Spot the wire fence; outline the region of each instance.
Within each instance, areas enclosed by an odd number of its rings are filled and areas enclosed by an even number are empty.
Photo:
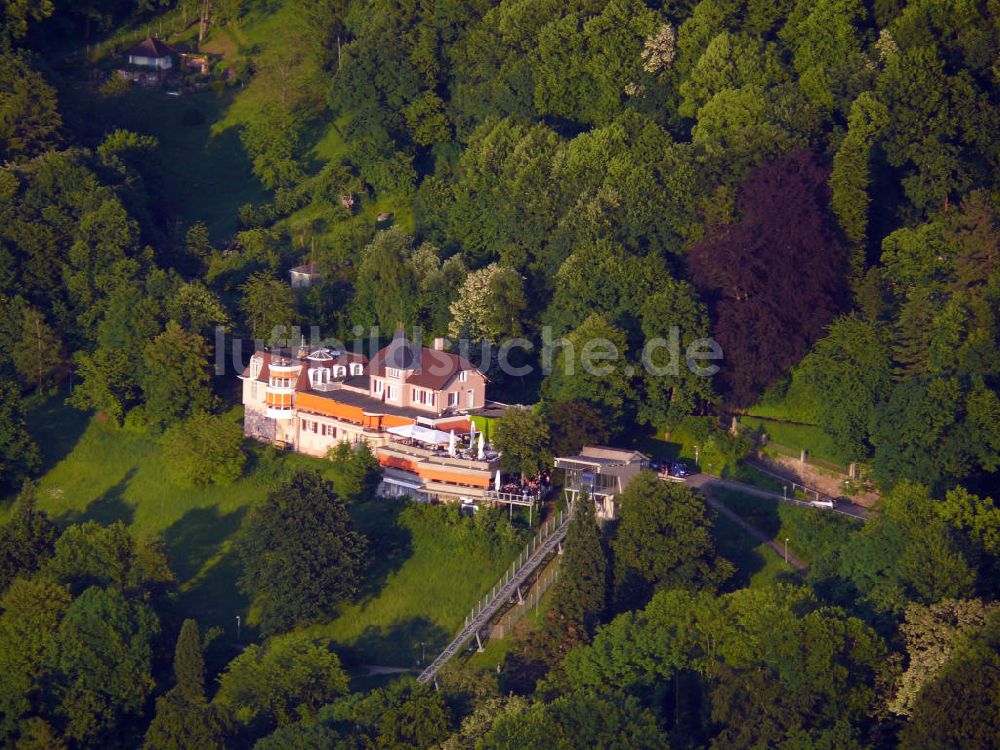
[[[527,595],[520,603],[514,605],[498,618],[491,631],[491,638],[506,638],[521,620],[533,610],[538,613],[540,601],[551,586],[555,584],[559,577],[561,558],[555,557],[539,574],[531,585]]]

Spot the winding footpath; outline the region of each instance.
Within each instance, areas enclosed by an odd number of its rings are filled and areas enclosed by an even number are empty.
[[[705,494],[707,504],[720,514],[738,525],[756,539],[767,544],[784,558],[786,553],[782,545],[770,538],[760,530],[750,524],[711,495],[709,489]],[[804,563],[789,552],[787,556],[787,562],[798,571],[805,572],[808,568]]]

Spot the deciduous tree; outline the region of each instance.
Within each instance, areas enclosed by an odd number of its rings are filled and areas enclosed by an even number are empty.
[[[242,449],[243,431],[240,425],[229,417],[198,413],[169,428],[163,436],[164,451],[163,456],[171,473],[179,483],[199,485],[231,483],[241,476],[246,459]]]
[[[552,405],[547,418],[551,426],[553,452],[557,456],[569,456],[577,454],[584,445],[603,445],[608,441],[610,431],[601,413],[584,401],[558,401]]]
[[[58,536],[57,528],[45,512],[36,510],[36,489],[34,484],[26,482],[12,509],[9,519],[0,528],[0,594],[18,576],[28,577],[41,567],[53,554],[55,541]]]
[[[40,465],[40,457],[38,447],[28,432],[25,419],[25,410],[21,394],[15,383],[9,380],[0,380],[0,484],[10,489],[16,488],[24,479],[34,473]]]
[[[126,716],[139,714],[155,684],[151,672],[153,640],[159,631],[159,623],[153,611],[144,603],[127,600],[119,589],[91,587],[81,593],[66,612],[59,627],[60,702],[56,712],[66,721],[66,736],[78,742],[98,744],[104,733],[112,729]]]
[[[292,291],[289,286],[268,273],[259,272],[252,275],[241,288],[242,295],[240,306],[254,338],[267,344],[273,344],[289,337],[291,327],[295,319]]]
[[[337,655],[330,650],[327,641],[303,634],[291,634],[271,639],[265,646],[253,644],[229,664],[219,680],[219,690],[213,703],[230,713],[241,725],[259,724],[256,733],[261,734],[259,727],[274,727],[287,725],[300,720],[311,723],[320,707],[347,693],[349,682]]]
[[[464,280],[457,299],[450,305],[451,321],[448,332],[453,336],[464,336],[476,341],[486,341],[498,344],[521,333],[521,317],[527,305],[522,277],[514,270],[495,262],[483,268],[469,273]]]
[[[142,387],[145,398],[147,415],[153,422],[168,425],[200,411],[206,411],[212,406],[213,398],[210,386],[208,351],[207,343],[200,334],[186,331],[173,321],[169,321],[164,332],[148,344],[143,352],[144,370],[142,380]]]
[[[860,460],[870,454],[869,432],[875,408],[890,394],[892,385],[891,354],[887,335],[883,327],[853,315],[837,318],[829,327],[827,336],[816,343],[813,349],[802,361],[798,374],[804,383],[815,392],[821,426],[844,457],[851,460]]]
[[[261,625],[268,632],[284,630],[330,616],[340,604],[352,598],[357,591],[365,564],[367,541],[363,535],[355,531],[344,502],[335,492],[333,486],[314,472],[299,472],[269,494],[267,500],[251,511],[238,543],[238,549],[243,565],[240,587],[253,598],[261,613]]]
[[[620,507],[620,520],[611,543],[614,559],[614,573],[615,591],[620,609],[630,609],[644,606],[653,591],[671,589],[712,590],[732,574],[734,566],[716,555],[712,526],[714,514],[707,508],[705,501],[685,485],[661,481],[651,472],[643,472],[631,480],[625,492],[616,501]]]
[[[845,267],[844,254],[833,235],[827,216],[826,174],[808,152],[799,152],[756,169],[742,181],[737,202],[742,217],[739,223],[711,229],[704,240],[692,249],[689,266],[696,285],[714,301],[715,333],[726,354],[720,375],[730,401],[738,405],[750,404],[760,392],[803,355],[840,307]]]
[[[544,417],[528,409],[510,406],[496,424],[492,439],[494,447],[502,454],[501,463],[505,471],[516,473],[529,477],[534,477],[551,465],[550,434],[548,424]]]

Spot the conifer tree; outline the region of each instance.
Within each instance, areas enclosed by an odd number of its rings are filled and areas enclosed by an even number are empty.
[[[205,665],[198,625],[194,619],[185,619],[175,647],[174,668],[177,686],[156,700],[156,714],[147,731],[144,746],[145,750],[221,750],[224,746],[224,728],[217,710],[205,700]]]
[[[550,636],[562,646],[570,646],[577,642],[587,642],[594,630],[606,605],[607,583],[607,563],[596,520],[594,503],[586,492],[582,492],[575,503],[575,510],[563,546],[564,551],[559,578],[553,594],[552,612],[550,616]]]
[[[205,665],[197,622],[192,619],[185,619],[176,644],[174,660],[174,671],[177,682],[177,691],[187,699],[201,701],[205,700]]]

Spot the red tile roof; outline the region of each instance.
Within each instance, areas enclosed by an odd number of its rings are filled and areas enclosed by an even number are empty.
[[[406,384],[441,391],[459,371],[466,370],[478,371],[468,360],[458,355],[440,350],[415,345],[404,338],[398,337],[386,347],[381,350],[372,358],[370,366],[371,374],[384,377],[386,367],[413,371],[406,379]]]
[[[163,58],[178,54],[174,49],[155,37],[150,37],[145,40],[128,52],[127,55],[131,57]]]

